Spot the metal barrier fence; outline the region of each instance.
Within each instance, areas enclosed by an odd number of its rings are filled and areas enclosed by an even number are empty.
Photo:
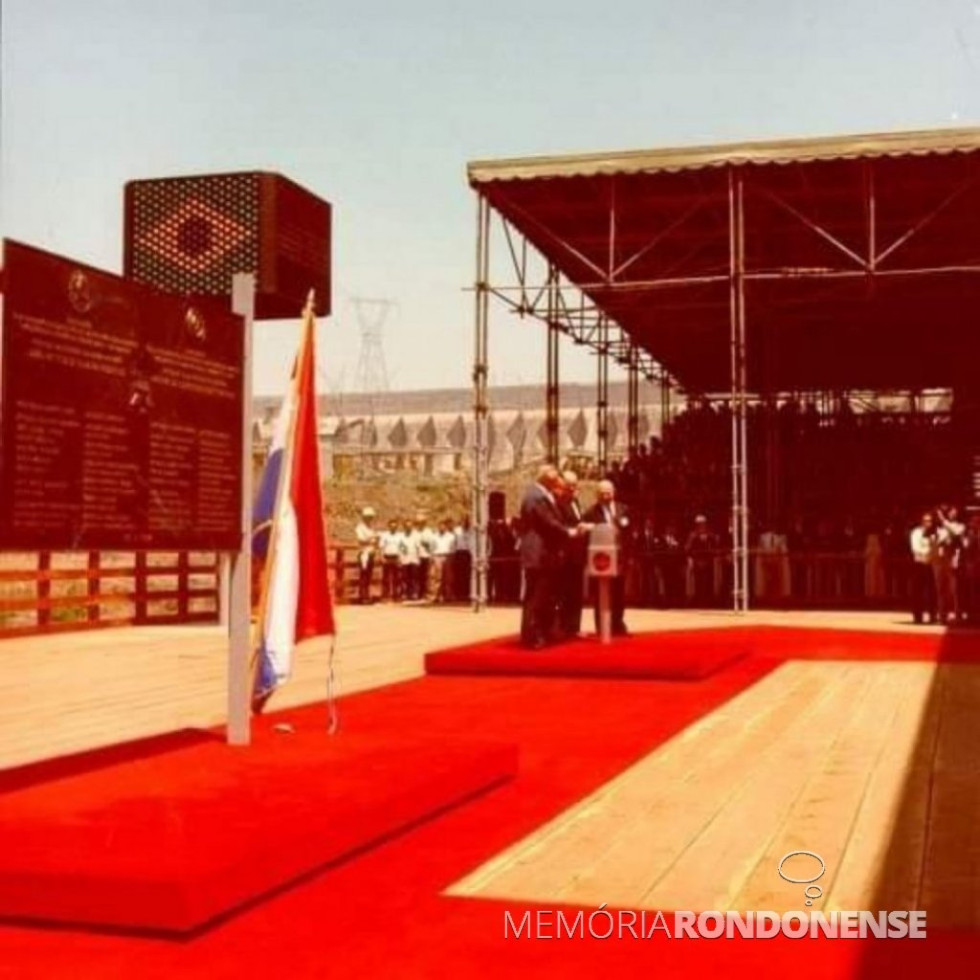
[[[911,558],[869,557],[862,553],[818,552],[776,553],[753,550],[749,556],[750,605],[756,608],[821,608],[882,610],[906,608],[911,600]],[[628,605],[640,607],[732,607],[732,562],[730,552],[722,551],[701,554],[695,559],[680,551],[634,551],[627,562],[626,589]],[[499,604],[520,602],[521,590],[520,558],[516,555],[489,557],[488,601]],[[338,603],[356,601],[359,595],[359,570],[356,545],[334,545],[334,591]],[[384,589],[382,561],[376,558],[369,583],[370,601],[391,598]],[[467,601],[468,593],[455,592],[457,601]]]

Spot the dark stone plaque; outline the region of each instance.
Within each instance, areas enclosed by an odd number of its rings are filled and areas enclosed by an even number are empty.
[[[4,300],[2,352],[0,358],[0,547],[8,550],[173,549],[231,550],[238,548],[241,508],[243,322],[219,306],[199,299],[192,302],[9,240],[4,243]]]

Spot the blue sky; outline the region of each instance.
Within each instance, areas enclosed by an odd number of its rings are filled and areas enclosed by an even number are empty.
[[[3,234],[110,269],[120,270],[122,185],[131,178],[243,169],[276,169],[333,202],[335,209],[335,313],[318,331],[323,384],[354,386],[360,329],[351,297],[380,297],[394,302],[385,324],[385,357],[393,388],[467,385],[471,363],[473,246],[474,203],[464,177],[470,159],[765,138],[980,124],[980,4],[958,0],[603,0],[359,2],[328,0],[1,0],[0,230]],[[497,315],[492,336],[493,381],[538,381],[543,375],[543,330]],[[282,390],[298,332],[293,322],[258,325],[256,387],[262,394]],[[594,378],[593,362],[577,348],[563,356],[563,375],[572,381]]]

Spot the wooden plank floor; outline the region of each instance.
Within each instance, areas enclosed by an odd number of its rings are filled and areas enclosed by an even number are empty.
[[[0,640],[0,768],[186,727],[212,727],[225,720],[226,642],[220,627],[187,627],[130,628]],[[487,610],[477,615],[468,609],[377,605],[369,607],[347,606],[338,608],[338,638],[335,659],[336,692],[341,695],[421,676],[424,654],[430,650],[513,633],[518,629],[519,611],[511,608]],[[902,616],[897,614],[753,613],[743,618],[724,611],[703,612],[635,610],[627,617],[633,630],[709,628],[748,623],[769,623],[892,630],[909,629]],[[294,677],[275,698],[273,706],[283,707],[323,700],[326,694],[327,641],[313,640],[299,647]]]
[[[585,799],[449,888],[449,894],[525,901],[639,909],[798,910],[805,907],[805,884],[786,883],[778,874],[780,859],[794,850],[815,851],[827,865],[813,909],[927,909],[930,924],[980,928],[980,769],[975,748],[980,716],[980,668],[966,665],[790,661],[742,694],[699,721]],[[783,865],[788,877],[809,878],[821,871],[817,860],[801,855]]]
[[[226,717],[227,642],[220,626],[125,628],[3,640],[0,649],[0,768],[188,727],[210,727],[222,724]],[[422,675],[424,654],[435,647],[460,644],[509,633],[515,617],[511,610],[494,610],[477,616],[466,608],[406,608],[380,605],[371,607],[343,607],[338,610],[338,637],[334,659],[335,692],[340,696]],[[329,641],[320,638],[299,645],[293,677],[273,699],[269,710],[325,700]]]

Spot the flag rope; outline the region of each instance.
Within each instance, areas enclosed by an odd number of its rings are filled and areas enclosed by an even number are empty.
[[[328,655],[326,691],[327,695],[328,721],[328,734],[335,735],[339,728],[339,714],[336,701],[335,690],[334,658],[336,642],[336,635],[334,634],[331,639]]]

